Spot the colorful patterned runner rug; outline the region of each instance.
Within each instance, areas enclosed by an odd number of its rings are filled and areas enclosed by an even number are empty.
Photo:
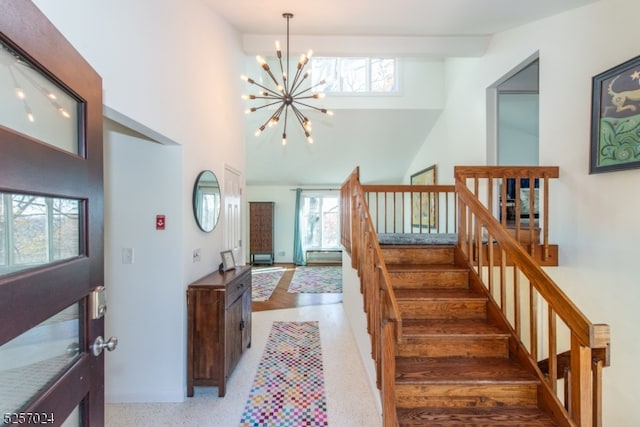
[[[252,269],[252,301],[267,301],[270,297],[277,286],[286,269],[279,267],[269,268]]]
[[[275,321],[274,322],[247,401],[240,425],[244,427],[271,426],[277,427],[318,426],[329,426],[324,392],[323,369],[318,321],[296,322]]]
[[[302,266],[296,268],[292,279],[288,289],[288,293],[342,293],[342,266]]]

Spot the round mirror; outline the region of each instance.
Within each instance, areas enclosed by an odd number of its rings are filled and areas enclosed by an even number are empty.
[[[219,217],[221,201],[220,189],[218,181],[215,175],[212,171],[207,170],[201,172],[195,182],[193,194],[193,207],[195,219],[200,229],[205,232],[211,232],[215,227]]]

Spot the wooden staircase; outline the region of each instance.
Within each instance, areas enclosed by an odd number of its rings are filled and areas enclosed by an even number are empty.
[[[455,246],[392,246],[382,245],[381,250],[387,267],[402,319],[402,335],[395,351],[395,399],[398,426],[558,426],[538,405],[540,381],[530,368],[513,356],[515,344],[509,328],[494,314],[485,290],[472,284],[469,267],[456,262]]]

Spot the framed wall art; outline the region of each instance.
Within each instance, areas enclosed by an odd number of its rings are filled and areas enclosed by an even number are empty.
[[[640,55],[630,60],[592,77],[592,111],[591,130],[590,173],[599,173],[640,167]]]
[[[412,226],[421,230],[425,228],[437,228],[437,202],[436,193],[430,192],[412,194]],[[411,185],[436,185],[436,165],[434,164],[412,175],[411,176]]]

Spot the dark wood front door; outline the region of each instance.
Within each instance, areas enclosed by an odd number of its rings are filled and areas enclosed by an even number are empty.
[[[102,426],[104,422],[104,352],[96,356],[92,352],[96,338],[103,335],[104,322],[96,304],[91,303],[103,281],[102,83],[100,77],[30,1],[0,0],[0,415],[5,424]]]

